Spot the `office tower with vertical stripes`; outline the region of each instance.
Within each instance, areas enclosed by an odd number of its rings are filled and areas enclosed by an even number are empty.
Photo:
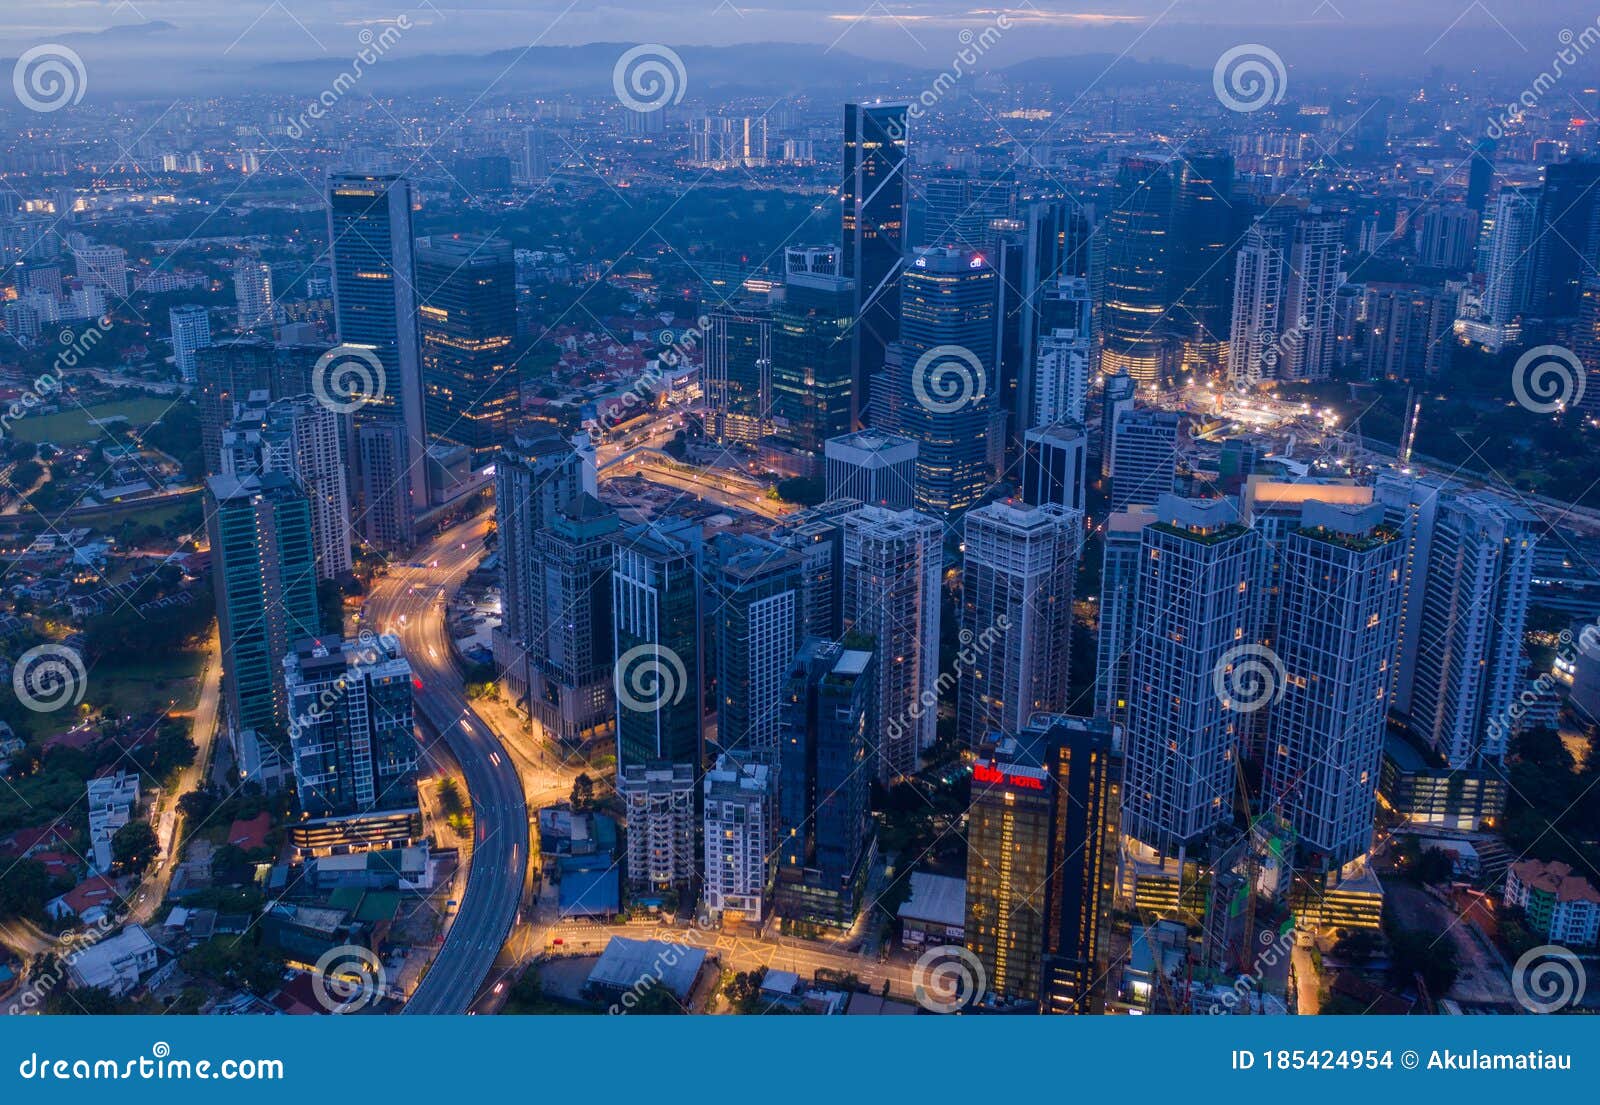
[[[957,703],[957,735],[972,748],[994,731],[1016,735],[1034,714],[1064,712],[1068,704],[1072,605],[1083,516],[1054,504],[1030,507],[1018,500],[1003,500],[970,511],[964,519],[961,638],[974,657],[962,667]]]
[[[1120,415],[1107,447],[1112,457],[1110,505],[1113,511],[1125,510],[1132,504],[1150,504],[1173,492],[1179,458],[1178,447],[1182,416],[1174,411],[1148,409],[1130,409]]]
[[[229,736],[241,775],[269,786],[281,776],[288,762],[284,730],[289,720],[282,662],[296,642],[317,633],[319,626],[311,513],[305,491],[285,474],[243,477],[215,476],[207,482],[206,512],[223,660],[223,692]]]
[[[1263,808],[1277,811],[1294,830],[1301,867],[1333,874],[1367,855],[1371,843],[1402,586],[1404,544],[1398,531],[1384,524],[1383,504],[1332,504],[1311,500],[1305,504],[1299,525],[1288,534],[1284,547],[1279,622],[1274,649],[1285,671],[1282,699],[1271,705],[1267,729]]]
[[[791,665],[781,723],[778,784],[779,820],[775,880],[776,909],[785,920],[848,929],[862,907],[872,840],[872,822],[869,805],[871,747],[869,733],[875,652],[811,638],[802,644]]]
[[[532,713],[548,735],[570,748],[612,736],[615,723],[613,684],[615,657],[612,632],[611,583],[615,539],[621,524],[617,514],[585,491],[562,505],[533,535],[534,569],[540,573],[532,648],[528,649],[527,675]]]
[[[709,324],[705,337],[705,361],[702,374],[702,386],[707,408],[707,438],[717,444],[742,443],[755,445],[772,430],[772,348],[773,320],[768,309],[730,306],[711,311],[707,317]]]
[[[519,370],[516,363],[516,274],[511,243],[493,237],[440,235],[420,240],[416,250],[422,370],[429,440],[461,445],[471,450],[471,466],[480,469],[493,461],[496,449],[508,442],[520,415]]]
[[[709,632],[714,633],[717,683],[717,738],[720,749],[760,755],[774,763],[778,746],[779,712],[789,664],[799,643],[802,559],[799,553],[754,535],[719,534],[707,543],[707,570],[709,578]]]
[[[900,336],[884,374],[884,428],[918,442],[916,500],[919,511],[942,518],[975,506],[992,483],[1003,442],[997,435],[996,364],[996,322],[998,274],[979,253],[953,250],[920,251],[905,271],[902,281]]]
[[[1135,618],[1138,580],[1142,564],[1141,553],[1143,529],[1155,520],[1155,515],[1145,506],[1109,514],[1103,532],[1103,557],[1098,605],[1095,716],[1107,718],[1119,725],[1126,720],[1132,652],[1137,638]]]
[[[869,382],[882,371],[886,346],[900,335],[900,274],[904,264],[908,186],[907,165],[907,103],[846,103],[844,110],[842,209],[842,276],[854,282],[854,327],[850,334],[852,344],[854,420],[858,422],[869,392]]]
[[[773,309],[771,328],[771,365],[770,372],[772,432],[777,441],[791,449],[816,457],[823,452],[825,440],[851,432],[857,399],[852,363],[855,334],[855,282],[832,271],[837,265],[836,250],[788,250],[784,302]]]
[[[382,549],[408,545],[415,539],[415,517],[429,506],[426,464],[427,438],[418,325],[418,301],[412,217],[414,199],[411,181],[399,173],[333,172],[328,182],[328,236],[332,257],[334,311],[340,343],[368,352],[383,367],[384,387],[355,412],[354,427],[358,444],[353,452],[360,475],[360,516],[369,541]]]
[[[1233,821],[1239,711],[1219,688],[1248,657],[1237,651],[1247,645],[1250,604],[1250,536],[1229,500],[1187,500],[1166,494],[1155,505],[1156,520],[1143,529],[1129,677],[1122,821],[1126,850],[1142,861],[1181,860],[1215,829]]]
[[[559,511],[571,505],[579,495],[596,491],[593,454],[583,436],[570,442],[552,430],[518,435],[498,456],[495,474],[495,513],[501,564],[502,624],[492,637],[496,667],[516,702],[525,701],[533,685],[529,667],[537,662],[545,625],[544,566],[538,555],[538,535],[550,526]]]
[[[918,447],[916,441],[877,430],[866,430],[828,440],[825,444],[827,500],[852,499],[864,504],[895,510],[911,509],[914,504],[914,484]]]
[[[920,753],[932,745],[936,735],[940,625],[940,582],[942,567],[942,526],[934,519],[915,512],[864,507],[842,518],[843,543],[842,620],[845,632],[872,638],[879,659],[870,689],[871,733],[876,734],[876,772],[885,782],[917,771]]]
[[[972,804],[969,812],[965,944],[983,968],[991,990],[1005,1006],[1061,1015],[1099,1012],[1117,862],[1116,837],[1122,768],[1111,725],[1106,720],[1040,713],[1017,735],[995,734],[981,745],[973,769]]]

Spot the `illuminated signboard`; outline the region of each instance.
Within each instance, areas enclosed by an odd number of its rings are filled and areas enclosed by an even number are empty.
[[[979,760],[974,766],[973,778],[977,782],[1010,786],[1018,788],[1043,791],[1045,782],[1039,778],[1002,771]]]

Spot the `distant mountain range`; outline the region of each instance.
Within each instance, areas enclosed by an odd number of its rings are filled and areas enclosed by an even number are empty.
[[[178,28],[162,20],[114,27],[98,33],[66,35],[59,40],[80,53],[88,67],[90,96],[163,96],[274,92],[313,96],[330,86],[341,74],[353,71],[353,58],[330,46],[327,54],[296,60],[262,62],[248,58],[243,49],[183,47],[175,39]],[[808,94],[837,99],[859,95],[913,95],[940,71],[808,44],[768,42],[723,46],[672,46],[687,73],[687,98],[731,99],[746,95],[756,99]],[[612,91],[615,63],[634,43],[611,43],[507,49],[484,54],[404,54],[404,36],[392,52],[364,69],[353,93],[382,95],[476,93],[492,86],[491,95],[602,95]],[[1034,59],[986,71],[1072,95],[1088,86],[1147,85],[1156,81],[1208,79],[1208,74],[1185,66],[1096,53],[1070,57]],[[9,70],[15,59],[0,59],[0,65]]]

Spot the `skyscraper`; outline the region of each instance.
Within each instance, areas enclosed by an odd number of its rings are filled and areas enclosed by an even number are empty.
[[[1103,388],[1100,431],[1100,469],[1102,477],[1111,478],[1114,474],[1115,457],[1114,452],[1115,433],[1118,422],[1124,414],[1134,409],[1137,390],[1137,383],[1124,372],[1106,375]]]
[[[1419,263],[1427,267],[1448,270],[1464,270],[1470,268],[1474,249],[1477,245],[1479,212],[1463,204],[1442,204],[1427,208],[1420,219],[1417,234],[1417,250]]]
[[[412,225],[413,194],[410,180],[397,173],[330,173],[328,230],[332,261],[334,309],[340,343],[371,352],[383,367],[386,387],[354,413],[358,440],[373,423],[392,423],[398,433],[386,426],[382,441],[360,442],[355,450],[362,500],[359,504],[363,526],[370,542],[383,548],[412,542],[414,517],[429,505],[426,465],[427,440],[418,328],[418,301]]]
[[[241,771],[247,773],[273,759],[288,762],[282,739],[288,718],[282,664],[294,643],[319,631],[311,512],[305,493],[289,476],[278,474],[240,479],[219,475],[208,480],[206,512],[223,660],[223,688],[229,732]]]
[[[1575,316],[1582,279],[1597,274],[1596,259],[1600,254],[1600,160],[1584,159],[1545,166],[1545,181],[1539,198],[1533,247],[1535,252],[1531,306],[1534,314],[1548,318]]]
[[[1538,519],[1523,508],[1492,493],[1451,491],[1440,496],[1426,540],[1426,563],[1411,569],[1422,573],[1421,608],[1414,627],[1415,649],[1403,649],[1397,705],[1408,728],[1452,768],[1500,763],[1509,745],[1511,707],[1523,688],[1521,642],[1527,616],[1534,552],[1538,542]],[[1408,608],[1407,645],[1413,632]]]
[[[1137,637],[1137,589],[1141,563],[1142,532],[1156,517],[1145,507],[1113,513],[1107,518],[1103,532],[1103,558],[1098,609],[1095,714],[1120,725],[1126,718],[1132,653]]]
[[[344,418],[317,402],[313,396],[303,394],[274,401],[265,411],[265,424],[261,433],[262,457],[260,472],[289,474],[306,492],[311,518],[317,579],[334,579],[349,573],[353,567],[350,549],[352,537],[346,470],[341,450]]]
[[[710,578],[708,620],[716,641],[718,744],[724,750],[755,753],[775,762],[778,743],[779,713],[790,661],[799,642],[802,558],[798,553],[753,535],[719,534],[708,543],[707,567]]]
[[[1304,507],[1301,525],[1289,534],[1284,555],[1280,624],[1275,650],[1285,670],[1283,700],[1270,706],[1263,805],[1278,810],[1295,831],[1303,865],[1333,873],[1366,854],[1371,843],[1402,583],[1403,544],[1397,531],[1384,525],[1384,505],[1334,505],[1311,501]]]
[[[1236,260],[1228,373],[1236,383],[1251,385],[1274,379],[1322,380],[1331,372],[1334,354],[1336,293],[1339,281],[1342,226],[1338,218],[1315,210],[1303,212],[1285,206],[1273,208],[1251,223]]]
[[[877,430],[865,430],[829,440],[825,443],[827,500],[852,499],[864,504],[884,507],[891,510],[904,510],[913,507],[915,471],[918,449],[915,441]]]
[[[1148,504],[1172,492],[1178,461],[1178,443],[1182,417],[1177,411],[1134,409],[1122,414],[1117,422],[1109,447],[1112,456],[1111,507],[1113,511],[1124,510],[1133,504]]]
[[[1250,537],[1228,500],[1187,500],[1164,494],[1155,506],[1157,520],[1143,529],[1130,667],[1125,746],[1122,828],[1129,851],[1143,861],[1174,858],[1202,842],[1211,829],[1232,822],[1238,712],[1217,685],[1247,658],[1235,651],[1243,645],[1249,617]]]
[[[1211,372],[1227,364],[1234,269],[1228,254],[1237,246],[1240,219],[1234,196],[1234,156],[1222,150],[1199,150],[1182,154],[1174,166],[1176,207],[1173,227],[1176,247],[1172,277],[1175,282],[1173,308],[1170,317],[1181,367],[1189,371]]]
[[[1534,245],[1539,199],[1538,188],[1503,188],[1495,200],[1482,298],[1487,322],[1492,328],[1491,338],[1485,344],[1495,351],[1517,335],[1516,322],[1527,309],[1531,299],[1534,262]]]
[[[1054,504],[1081,515],[1086,509],[1086,493],[1088,445],[1087,434],[1081,424],[1069,420],[1029,430],[1025,433],[1020,497],[1031,506]]]
[[[209,347],[212,343],[209,314],[205,306],[187,305],[172,308],[169,313],[172,345],[175,365],[182,380],[191,383],[196,380],[196,355],[198,350]]]
[[[1067,707],[1073,593],[1083,517],[1054,504],[1030,507],[1016,500],[1003,500],[972,510],[964,519],[965,556],[962,575],[962,638],[971,644],[976,659],[962,669],[957,704],[957,732],[973,748],[989,733],[1017,734],[1034,714],[1061,712]]]
[[[967,949],[977,955],[992,991],[1004,1001],[1038,1007],[1040,1012],[1064,1014],[1097,1012],[1098,983],[1104,975],[1115,874],[1120,762],[1107,721],[1062,715],[1038,715],[1016,736],[997,735],[984,743],[974,764],[973,797],[968,819],[967,914],[964,929]]]
[[[838,251],[826,248],[792,248],[786,252],[785,299],[773,312],[771,347],[771,413],[775,438],[789,448],[819,456],[827,439],[851,432],[856,401],[852,366],[855,310],[855,282],[837,275]]]
[[[770,900],[769,885],[775,847],[777,758],[723,751],[703,781],[704,896],[707,909],[726,925],[741,921],[760,924]]]
[[[236,404],[245,400],[253,392],[263,392],[273,399],[311,393],[313,365],[325,350],[315,346],[274,345],[252,337],[196,351],[197,398],[202,453],[208,475],[221,474],[221,436],[233,418]]]
[[[1090,236],[1093,223],[1093,207],[1075,199],[1033,202],[1018,213],[1017,232],[1000,236],[995,266],[1002,276],[997,315],[1001,325],[999,389],[1014,435],[1049,420],[1035,405],[1042,385],[1037,375],[1041,337],[1059,329],[1072,329],[1080,339],[1092,340],[1091,299],[1087,280]]]
[[[696,774],[701,768],[704,674],[702,640],[704,551],[699,526],[677,520],[628,528],[616,538],[612,584],[613,629],[616,649],[617,741],[619,767],[635,765],[686,765]]]
[[[502,624],[493,639],[496,666],[515,698],[522,699],[532,688],[529,670],[545,627],[544,566],[537,552],[539,534],[552,524],[557,512],[571,505],[580,494],[595,492],[594,460],[585,440],[570,442],[553,431],[521,433],[500,453],[495,472],[495,507],[502,568]]]
[[[727,307],[711,311],[705,341],[705,362],[701,379],[707,407],[707,438],[718,444],[737,442],[756,444],[772,430],[772,344],[773,320],[768,310]]]
[[[942,518],[975,505],[986,491],[1003,456],[997,416],[995,322],[997,274],[983,256],[966,250],[921,251],[906,269],[902,281],[900,336],[884,374],[885,428],[918,442],[916,501],[919,510]]]
[[[811,638],[801,646],[791,667],[783,711],[779,765],[779,825],[775,887],[777,910],[782,917],[807,924],[848,928],[861,908],[871,837],[867,724],[874,653]]]
[[[417,778],[422,752],[415,735],[412,671],[396,639],[364,636],[358,639],[303,638],[284,660],[295,782],[301,811],[313,818],[357,818],[418,809]]]
[[[886,345],[900,335],[900,273],[904,263],[907,198],[906,151],[907,103],[846,103],[844,113],[842,192],[842,275],[855,283],[853,346],[853,418],[859,420],[870,382],[883,368]]]
[[[470,448],[474,469],[492,462],[496,448],[508,442],[520,410],[519,374],[515,361],[516,323],[516,274],[511,245],[501,239],[469,236],[437,236],[419,241],[416,258],[421,330],[421,354],[428,437]]]
[[[259,328],[270,329],[274,321],[272,271],[270,266],[253,255],[238,258],[234,265],[233,278],[239,330],[249,332]]]
[[[938,712],[927,704],[937,699],[942,531],[938,521],[910,510],[897,512],[875,507],[865,507],[842,517],[843,551],[842,619],[845,631],[872,638],[879,660],[872,677],[868,701],[879,777],[887,781],[917,771],[921,752],[933,744]]]
[[[1104,262],[1099,275],[1097,294],[1101,319],[1102,371],[1109,375],[1124,372],[1140,385],[1164,386],[1175,368],[1166,316],[1172,305],[1173,272],[1178,258],[1173,232],[1174,182],[1167,164],[1146,158],[1124,159],[1114,181],[1111,205],[1102,223]]]
[[[615,657],[612,632],[611,585],[615,537],[621,525],[617,514],[585,491],[559,506],[533,535],[534,568],[540,575],[531,644],[527,651],[528,700],[533,714],[547,735],[572,748],[612,735],[615,719],[613,684]]]
[[[1083,422],[1085,412],[1092,354],[1091,338],[1087,331],[1061,328],[1050,331],[1038,340],[1034,369],[1035,390],[1031,407],[1036,426],[1047,426],[1063,420]]]

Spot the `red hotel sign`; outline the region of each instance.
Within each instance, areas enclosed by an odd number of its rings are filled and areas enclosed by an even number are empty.
[[[974,764],[973,776],[975,781],[990,784],[1006,785],[1018,788],[1042,791],[1045,787],[1042,779],[1030,776],[1003,772],[980,761]]]

